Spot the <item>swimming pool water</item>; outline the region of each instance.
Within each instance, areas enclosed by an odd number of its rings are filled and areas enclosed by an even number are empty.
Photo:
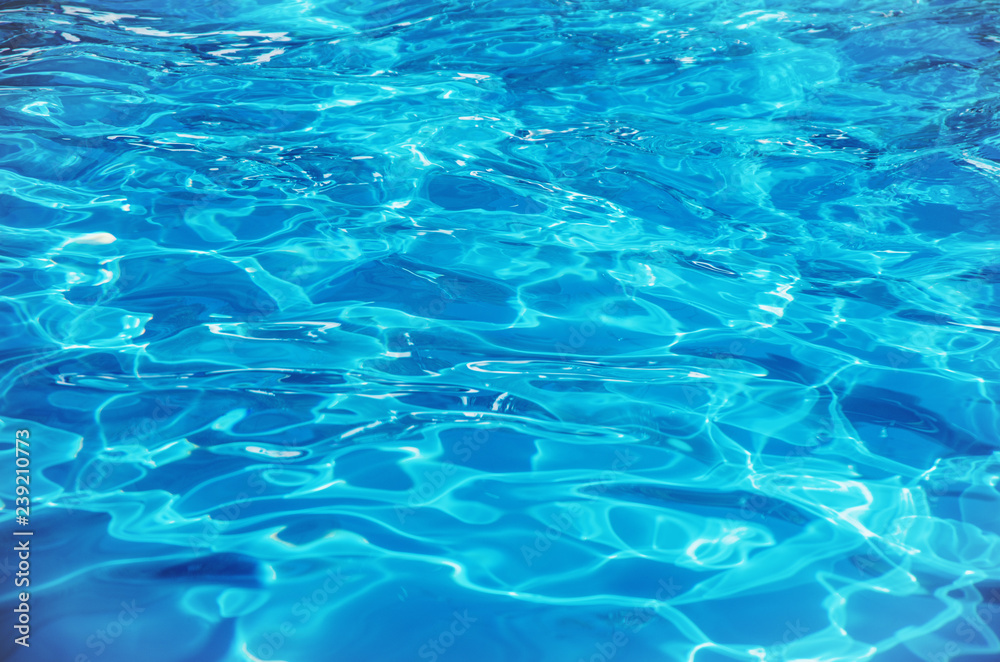
[[[2,659],[86,662],[418,661],[457,662],[986,661],[1000,659],[1000,364],[1000,5],[997,1],[533,1],[115,0],[62,4],[16,0],[0,7],[0,323],[4,530],[15,531],[15,430],[31,431],[31,648],[4,631]],[[16,537],[4,532],[3,611],[18,604]]]

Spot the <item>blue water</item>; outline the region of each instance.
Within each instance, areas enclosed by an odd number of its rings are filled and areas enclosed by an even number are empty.
[[[459,662],[986,661],[1000,659],[1000,353],[1000,1],[546,1],[400,2],[107,0],[65,4],[13,0],[0,7],[0,324],[2,552],[3,659],[45,662]],[[13,531],[31,529],[30,649],[14,643],[12,608],[19,603]],[[30,431],[30,525],[15,524],[15,433]]]

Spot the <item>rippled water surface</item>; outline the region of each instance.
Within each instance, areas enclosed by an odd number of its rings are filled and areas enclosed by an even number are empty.
[[[31,648],[16,645],[7,626],[0,647],[4,659],[50,662],[399,662],[986,661],[1000,659],[1000,442],[998,438],[1000,273],[1000,1],[620,1],[345,2],[290,0],[141,0],[51,4],[15,0],[0,7],[0,332],[4,529],[14,531],[14,430],[31,433]],[[1,566],[4,614],[16,604],[16,551]]]

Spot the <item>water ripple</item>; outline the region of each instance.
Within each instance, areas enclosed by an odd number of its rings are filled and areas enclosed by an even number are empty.
[[[2,453],[14,461],[13,429],[31,429],[33,493],[32,651],[4,640],[3,659],[83,661],[464,660],[885,661],[983,659],[1000,654],[1000,448],[998,420],[1000,121],[995,96],[1000,5],[991,1],[640,4],[635,2],[203,2],[128,0],[75,6],[9,1],[0,12],[0,201]],[[15,601],[14,574],[3,572],[6,604]],[[0,489],[7,512],[15,506],[13,486]]]

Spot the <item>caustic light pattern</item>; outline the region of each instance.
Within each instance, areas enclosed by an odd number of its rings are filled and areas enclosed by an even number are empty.
[[[15,431],[30,432],[30,576],[20,577],[14,535],[0,553],[4,620],[30,590],[30,649],[3,631],[2,659],[48,662],[561,662],[986,661],[1000,659],[1000,365],[1000,3],[993,0],[554,1],[102,0],[61,4],[14,0],[0,6],[0,324],[3,530],[16,531]]]

